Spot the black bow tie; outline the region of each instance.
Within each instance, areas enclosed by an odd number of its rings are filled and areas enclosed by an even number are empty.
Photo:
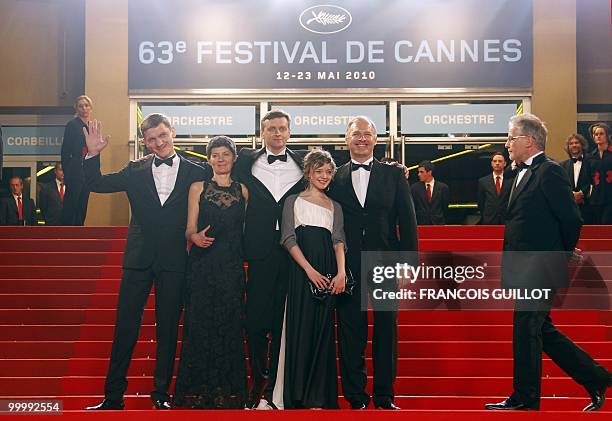
[[[574,158],[573,157],[571,158],[574,164],[575,163],[578,161],[582,161],[583,159],[583,158],[581,155],[580,157]]]
[[[524,169],[528,169],[530,165],[525,164],[527,163],[521,162],[522,163],[518,164],[517,169],[518,167],[518,171],[520,171]]]
[[[363,168],[364,170],[369,171],[371,170],[371,163],[369,164],[360,164],[352,162],[351,163],[351,171],[355,171],[359,169],[359,168]]]
[[[173,163],[173,158],[174,160],[175,155],[165,159],[161,159],[157,157],[154,158],[154,164],[157,168],[158,167],[163,164],[165,164],[171,167],[172,167]]]
[[[280,155],[269,155],[267,156],[268,164],[271,164],[278,160],[282,161],[283,162],[287,162],[287,153]]]

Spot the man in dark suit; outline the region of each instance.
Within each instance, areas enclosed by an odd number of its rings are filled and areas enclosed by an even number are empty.
[[[353,409],[366,409],[371,398],[365,391],[367,380],[365,353],[368,336],[367,312],[361,310],[361,251],[418,251],[417,228],[414,208],[409,185],[401,169],[393,166],[382,164],[373,157],[374,147],[377,141],[376,127],[370,119],[364,116],[352,118],[347,127],[345,138],[352,160],[338,169],[329,191],[329,196],[340,203],[343,209],[347,244],[347,265],[356,280],[356,286],[353,294],[338,297],[337,307],[340,367],[343,393]],[[397,366],[397,310],[389,311],[374,311],[374,328],[372,342],[374,361],[373,400],[375,408],[390,409],[399,409],[394,403],[394,384]],[[397,228],[399,223],[400,235],[398,239]],[[372,285],[368,284],[370,296]]]
[[[107,145],[109,139],[103,139],[98,122],[90,122],[86,137],[88,153],[84,166],[87,182],[92,192],[105,193],[125,191],[129,200],[132,214],[123,259],[123,271],[118,300],[115,330],[108,371],[105,384],[105,399],[98,405],[85,409],[124,409],[123,396],[127,386],[126,375],[138,337],[144,308],[153,284],[155,285],[156,327],[156,365],[154,373],[154,389],[150,396],[156,409],[171,409],[168,392],[174,367],[179,322],[184,291],[184,274],[187,256],[185,235],[187,215],[188,193],[192,183],[205,178],[205,169],[177,155],[173,146],[175,132],[166,116],[159,114],[151,114],[144,119],[141,125],[145,147],[153,153],[131,163],[118,172],[101,176],[99,154]]]
[[[590,208],[587,200],[590,190],[591,180],[590,165],[588,153],[588,144],[585,138],[579,134],[572,134],[567,139],[564,149],[568,155],[568,159],[560,163],[561,167],[565,170],[571,183],[574,199],[580,211],[583,220],[585,224],[591,223]]]
[[[288,253],[280,244],[280,221],[285,198],[303,189],[303,160],[305,152],[294,152],[285,147],[290,137],[290,116],[279,110],[271,110],[261,120],[261,131],[264,147],[255,150],[248,148],[241,149],[234,169],[235,177],[247,186],[249,191],[249,202],[245,217],[244,250],[248,265],[246,324],[252,379],[248,407],[275,408],[273,392],[277,369],[290,259]]]
[[[2,201],[0,208],[0,225],[24,225],[33,226],[37,225],[36,208],[34,201],[29,197],[23,195],[23,181],[19,176],[15,176],[9,179],[9,187],[11,192],[10,196]]]
[[[86,185],[83,167],[85,156],[87,152],[87,147],[85,143],[84,131],[86,131],[93,105],[91,98],[85,95],[81,95],[76,99],[74,106],[77,116],[68,122],[65,128],[61,150],[61,158],[63,169],[65,173],[66,192],[63,205],[62,220],[62,225],[73,225],[80,226],[84,225],[88,205],[89,191]]]
[[[45,220],[45,225],[52,226],[61,225],[61,222],[63,203],[65,193],[64,174],[61,162],[57,162],[55,165],[55,179],[51,182],[46,184],[42,184],[39,199],[40,208]]]
[[[517,299],[515,303],[513,328],[514,390],[510,397],[501,403],[485,405],[489,410],[538,410],[540,405],[540,390],[542,370],[542,351],[546,352],[549,357],[577,382],[585,387],[593,401],[583,410],[595,411],[601,408],[605,400],[605,392],[610,382],[610,374],[555,327],[550,316],[550,309],[555,290],[568,284],[567,261],[574,251],[578,240],[582,223],[566,173],[557,163],[549,159],[544,153],[547,136],[547,130],[543,122],[532,114],[513,116],[510,121],[508,140],[506,144],[511,159],[519,165],[517,174],[510,196],[505,224],[502,269],[502,287],[507,288],[524,288],[528,291],[549,291],[548,298],[544,292],[541,299]]]
[[[478,207],[481,215],[480,224],[487,225],[503,225],[505,220],[505,212],[507,207],[509,195],[513,179],[512,177],[507,177],[511,172],[505,173],[506,162],[504,155],[500,152],[495,152],[491,159],[492,174],[488,174],[478,180],[478,188],[477,192],[478,202]]]
[[[450,198],[449,187],[445,183],[435,180],[433,176],[434,166],[430,161],[422,161],[418,167],[418,174],[419,182],[413,184],[411,187],[412,196],[416,212],[417,223],[420,225],[444,225],[446,220],[445,215],[447,213]]]

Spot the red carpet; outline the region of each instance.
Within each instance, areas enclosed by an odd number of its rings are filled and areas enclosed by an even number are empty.
[[[126,227],[0,227],[0,399],[34,399],[55,398],[63,401],[66,418],[83,419],[84,413],[75,411],[100,400],[110,351]],[[401,311],[399,318],[399,360],[395,402],[404,409],[417,411],[413,415],[430,419],[471,419],[485,415],[503,418],[518,415],[482,412],[484,403],[502,400],[512,389],[512,312],[505,311]],[[473,226],[420,227],[420,250],[425,251],[452,251],[468,257],[471,252],[490,252],[489,280],[493,286],[499,277],[498,258],[492,253],[501,249],[503,230],[499,227]],[[612,368],[612,311],[554,311],[552,316],[558,327],[609,369]],[[151,388],[154,363],[154,297],[152,295],[145,311],[141,335],[130,370],[126,404],[129,409],[151,409],[148,394]],[[542,408],[549,417],[563,416],[553,411],[579,411],[589,400],[585,391],[545,357],[542,384]],[[604,257],[594,256],[595,269],[579,271],[574,280],[575,291],[587,292],[594,284],[612,289],[612,263]],[[190,418],[226,419],[288,416],[283,414],[231,411],[172,411],[156,416],[167,419]],[[612,251],[612,227],[587,227],[583,229],[579,247],[587,251]],[[317,411],[318,419],[350,417],[351,421],[399,416],[393,413],[371,412]],[[124,418],[141,419],[152,416],[147,410],[122,412]],[[312,411],[292,411],[291,419],[312,417]],[[106,413],[87,414],[89,419],[108,419],[117,415]],[[610,416],[605,413],[591,415],[574,413],[571,416]],[[522,413],[524,419],[544,414]],[[368,346],[368,370],[371,375],[370,350]],[[603,408],[612,412],[612,403]]]

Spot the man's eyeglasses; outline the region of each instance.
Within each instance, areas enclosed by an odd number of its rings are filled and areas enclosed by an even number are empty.
[[[525,135],[520,135],[516,136],[509,136],[507,139],[507,143],[514,143],[517,139],[522,138],[529,137],[531,136]]]

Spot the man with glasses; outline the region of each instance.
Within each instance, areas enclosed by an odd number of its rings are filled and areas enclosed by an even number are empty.
[[[555,327],[549,315],[556,288],[566,287],[568,283],[567,263],[578,240],[582,222],[567,175],[561,167],[544,154],[547,137],[547,128],[536,115],[526,114],[510,118],[508,141],[506,145],[510,158],[518,164],[518,172],[510,194],[505,223],[502,266],[502,287],[509,288],[533,289],[538,288],[551,290],[547,297],[539,300],[519,299],[515,301],[513,328],[514,390],[510,397],[503,402],[485,405],[488,410],[538,410],[540,406],[542,367],[542,350],[590,394],[592,401],[583,411],[597,411],[604,405],[606,390],[610,383],[610,374]]]
[[[346,129],[345,138],[352,160],[339,168],[330,188],[329,196],[341,204],[343,209],[347,244],[347,266],[353,274],[356,284],[353,294],[339,296],[337,302],[340,368],[343,394],[353,409],[366,409],[371,398],[365,391],[367,380],[365,353],[368,336],[368,322],[367,311],[361,308],[361,251],[407,251],[414,252],[418,251],[416,217],[409,186],[401,168],[380,163],[372,156],[377,142],[376,125],[365,115],[352,118]],[[374,323],[372,345],[374,374],[373,387],[373,399],[375,408],[386,409],[399,409],[394,403],[394,384],[397,368],[397,309],[390,311],[374,311]],[[398,239],[397,230],[398,224],[400,233]]]

